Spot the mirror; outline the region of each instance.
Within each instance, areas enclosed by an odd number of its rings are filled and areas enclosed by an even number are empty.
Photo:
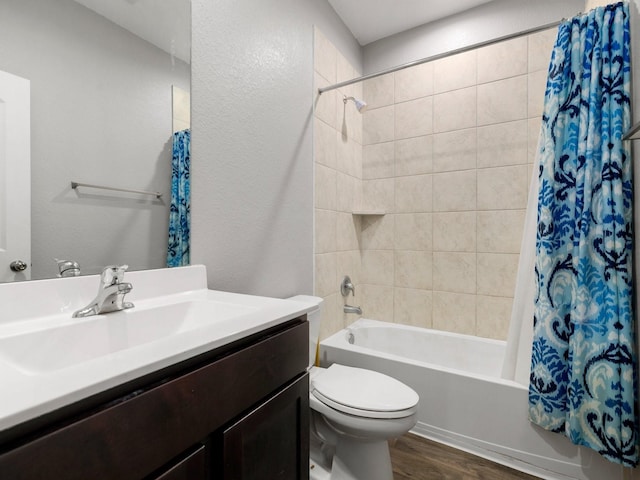
[[[31,262],[30,274],[16,279],[54,278],[59,272],[55,259],[70,260],[80,264],[82,274],[96,274],[107,264],[128,264],[130,270],[166,267],[169,208],[171,196],[171,166],[174,130],[189,127],[190,53],[190,0],[3,0],[0,5],[0,71],[28,80],[30,87],[30,138],[31,178],[7,178],[9,184],[22,184],[22,190],[30,188],[30,209],[11,198],[2,198],[0,188],[0,210],[21,207],[20,223],[30,228]],[[162,196],[86,187],[71,188],[73,182],[141,191],[159,192]],[[10,226],[3,230],[0,221],[0,250],[4,238],[11,235]],[[0,130],[3,124],[2,96],[0,91]],[[174,97],[183,101],[182,108],[173,108]]]

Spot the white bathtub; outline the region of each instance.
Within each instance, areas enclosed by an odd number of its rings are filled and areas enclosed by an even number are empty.
[[[591,450],[573,445],[564,437],[533,426],[527,419],[527,388],[517,383],[499,378],[506,342],[364,319],[360,319],[350,326],[321,342],[320,349],[320,360],[322,367],[337,363],[376,370],[394,377],[412,387],[420,395],[419,420],[413,432],[545,479],[620,480],[634,478],[629,470],[624,477],[623,468],[607,461]]]

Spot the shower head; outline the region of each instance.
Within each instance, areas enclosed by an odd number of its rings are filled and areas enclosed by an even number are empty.
[[[360,113],[364,113],[368,107],[366,102],[363,101],[352,96],[346,97],[348,96],[343,96],[343,101],[346,106],[347,100],[351,100],[354,102],[357,109]]]

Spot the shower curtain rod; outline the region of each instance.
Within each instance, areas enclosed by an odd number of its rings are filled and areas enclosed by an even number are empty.
[[[497,38],[485,41],[421,59],[390,68],[377,72],[341,82],[325,87],[318,88],[319,94],[370,79],[429,62],[490,45],[515,38],[534,33],[560,25],[566,19],[561,19],[563,20],[554,22]]]

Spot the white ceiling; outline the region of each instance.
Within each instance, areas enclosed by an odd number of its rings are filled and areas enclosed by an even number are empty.
[[[154,45],[188,63],[190,62],[191,36],[191,15],[190,0],[94,0],[74,0],[87,7]]]
[[[493,0],[328,0],[330,4],[362,46],[382,38],[467,10]]]

